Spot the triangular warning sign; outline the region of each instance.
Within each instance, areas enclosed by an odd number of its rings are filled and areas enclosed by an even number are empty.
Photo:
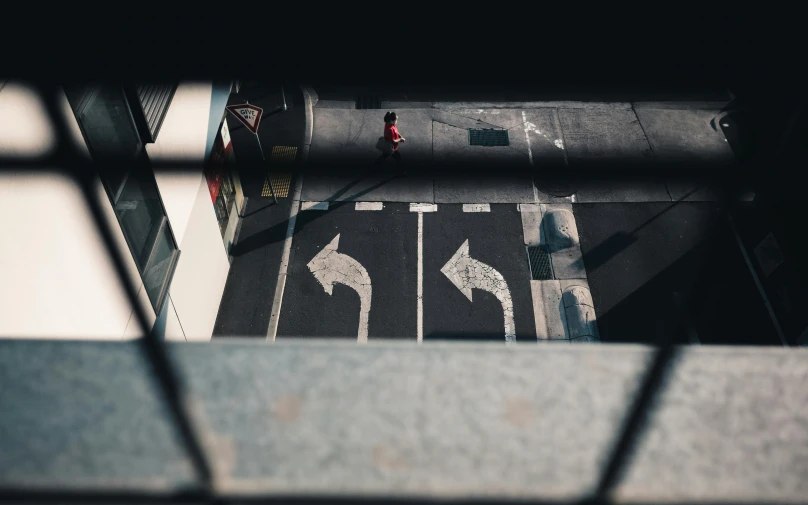
[[[240,121],[251,131],[255,134],[257,134],[259,123],[262,116],[263,110],[262,108],[248,104],[241,104],[228,106],[225,108],[236,116],[236,118]]]

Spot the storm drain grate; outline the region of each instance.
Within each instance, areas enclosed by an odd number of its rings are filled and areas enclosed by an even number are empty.
[[[476,129],[469,129],[469,145],[484,146],[509,146],[508,130]]]
[[[551,258],[549,252],[542,246],[528,246],[527,251],[532,280],[553,280],[553,275],[551,265]]]

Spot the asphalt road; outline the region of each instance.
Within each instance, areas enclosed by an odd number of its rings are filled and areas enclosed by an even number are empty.
[[[601,339],[605,342],[654,343],[668,338],[680,343],[688,342],[682,308],[687,307],[694,330],[704,344],[744,343],[762,345],[779,343],[764,306],[727,224],[721,204],[713,202],[674,202],[670,203],[618,203],[578,204],[573,206],[581,241],[581,247],[596,311]]]

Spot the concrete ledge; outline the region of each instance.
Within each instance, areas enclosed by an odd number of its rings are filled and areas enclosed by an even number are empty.
[[[185,389],[195,425],[213,468],[215,488],[219,492],[268,493],[268,497],[320,494],[369,498],[423,498],[575,500],[588,495],[596,486],[653,356],[651,348],[635,345],[561,345],[461,343],[416,343],[372,342],[362,347],[348,341],[260,342],[166,343]],[[808,484],[808,408],[808,350],[750,347],[680,347],[654,401],[610,503],[804,503]],[[0,412],[0,485],[44,489],[66,487],[88,492],[112,488],[170,494],[192,484],[191,466],[162,403],[138,343],[0,341],[0,372],[3,378]]]
[[[571,101],[543,101],[537,102],[434,102],[432,107],[444,109],[526,109],[549,108],[576,108],[599,109],[631,109],[633,105],[629,102],[593,102]]]
[[[710,110],[719,111],[729,103],[729,98],[725,101],[644,101],[632,102],[633,109],[658,109],[681,110]]]

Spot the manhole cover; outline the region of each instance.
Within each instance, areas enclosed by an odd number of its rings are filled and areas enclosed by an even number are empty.
[[[550,255],[543,246],[528,246],[527,251],[532,280],[553,280]]]
[[[509,146],[508,130],[475,129],[469,129],[469,145],[484,146]]]

